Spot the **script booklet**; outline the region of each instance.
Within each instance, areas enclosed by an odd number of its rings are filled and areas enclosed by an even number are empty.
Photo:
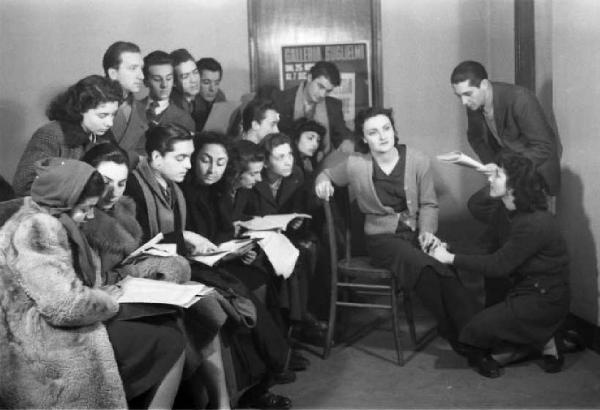
[[[475,169],[479,169],[485,166],[478,161],[459,151],[453,151],[448,153],[437,155],[436,158],[441,161],[456,164]]]
[[[128,276],[117,284],[121,288],[123,292],[122,296],[118,299],[118,303],[146,303],[165,304],[179,306],[185,308],[190,307],[204,296],[213,291],[213,288],[196,282],[190,282],[182,284],[143,278],[137,278]]]
[[[210,252],[189,256],[188,259],[205,264],[205,265],[213,267],[217,262],[224,260],[229,260],[242,255],[252,248],[258,240],[251,238],[242,238],[238,239],[235,239],[221,243],[215,250]]]
[[[162,232],[161,232],[127,256],[121,263],[126,264],[140,255],[167,256],[173,256],[177,255],[176,244],[164,244],[158,243],[164,239]]]
[[[287,226],[293,219],[300,218],[311,218],[311,215],[300,213],[292,213],[288,214],[279,214],[267,215],[260,217],[255,217],[247,221],[236,221],[234,223],[248,230],[253,231],[276,230],[285,230]]]

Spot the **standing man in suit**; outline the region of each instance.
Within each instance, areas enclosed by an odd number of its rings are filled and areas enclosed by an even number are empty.
[[[133,95],[141,90],[144,80],[142,55],[139,47],[135,44],[130,42],[118,41],[109,46],[103,57],[103,67],[106,77],[118,82],[122,87],[125,99],[119,108],[115,116],[112,130],[116,140],[122,148],[129,152],[134,150],[140,135],[144,133],[147,128],[146,120],[144,114],[144,107],[139,107],[139,103]]]
[[[280,128],[282,132],[291,135],[294,121],[302,117],[314,120],[324,125],[327,131],[323,139],[323,154],[327,154],[331,150],[340,147],[344,150],[353,150],[351,139],[352,133],[346,126],[343,115],[341,101],[329,96],[332,90],[341,83],[340,73],[335,64],[325,61],[318,61],[311,69],[307,80],[295,87],[281,91],[277,90],[272,95],[276,111],[281,115]]]
[[[516,85],[490,81],[483,65],[474,61],[464,61],[455,68],[451,75],[452,88],[467,110],[468,127],[467,135],[470,145],[485,165],[484,172],[489,175],[496,173],[497,166],[494,162],[497,153],[502,149],[509,149],[525,156],[533,162],[546,182],[549,195],[555,196],[560,190],[560,142],[546,118],[536,97],[529,89]]]
[[[194,120],[196,124],[196,130],[199,132],[203,130],[214,103],[226,101],[226,96],[220,88],[223,72],[221,64],[213,58],[208,57],[199,59],[196,64],[200,77],[200,90],[196,98],[195,110],[193,114]]]
[[[149,91],[149,95],[137,104],[140,109],[144,109],[144,116],[146,119],[146,129],[162,124],[175,123],[185,128],[189,131],[193,133],[195,127],[194,122],[189,114],[174,104],[171,103],[170,98],[173,87],[174,77],[173,61],[170,55],[164,51],[156,50],[144,57],[144,82]],[[145,155],[145,134],[141,133],[134,148],[140,155]]]
[[[509,149],[523,155],[532,161],[544,179],[548,189],[550,211],[555,212],[555,197],[560,187],[560,145],[557,137],[548,122],[536,97],[529,89],[516,85],[490,81],[483,65],[474,61],[464,61],[454,68],[450,78],[453,91],[467,109],[468,130],[467,135],[469,143],[484,165],[483,172],[488,176],[496,175],[498,168],[494,161],[500,150]],[[512,284],[502,278],[485,278],[486,305],[492,305],[502,300]],[[489,197],[489,187],[485,186],[468,199],[468,207],[472,215],[481,215],[481,198]],[[484,241],[491,240],[494,247],[495,235],[493,234]]]

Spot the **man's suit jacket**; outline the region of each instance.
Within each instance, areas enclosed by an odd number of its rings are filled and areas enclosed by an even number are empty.
[[[492,81],[494,115],[497,131],[503,146],[530,158],[536,166],[548,185],[550,194],[556,195],[560,188],[560,143],[552,128],[549,124],[535,95],[529,90],[520,86]],[[467,108],[468,128],[467,134],[470,145],[484,163],[494,162],[496,154],[500,149],[494,137],[485,120],[482,110],[473,111]]]
[[[189,102],[185,98],[177,89],[174,89],[171,97],[172,102],[191,116],[195,124],[195,131],[199,133],[203,130],[209,115],[213,105],[203,99],[200,94],[197,94],[194,100],[194,106]],[[213,103],[226,101],[226,95],[219,89]]]
[[[120,146],[127,151],[134,151],[141,155],[146,155],[145,148],[145,144],[146,140],[145,135],[150,126],[146,114],[146,108],[149,102],[149,96],[143,99],[134,101],[131,114],[128,122],[121,133],[121,138],[115,135]],[[155,120],[156,123],[162,125],[172,123],[182,126],[191,132],[194,132],[195,126],[191,116],[171,102],[168,106]],[[113,133],[115,127],[113,124]]]
[[[295,101],[299,86],[298,86],[281,91],[277,90],[271,95],[276,109],[280,115],[279,128],[281,132],[291,135],[293,129]],[[341,101],[332,97],[326,97],[325,103],[329,124],[329,132],[331,143],[333,149],[337,148],[343,140],[350,137],[352,133],[346,126],[343,115]]]

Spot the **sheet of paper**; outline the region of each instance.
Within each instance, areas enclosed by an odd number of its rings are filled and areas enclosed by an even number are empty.
[[[453,151],[448,153],[442,154],[436,156],[437,159],[444,162],[448,162],[468,167],[475,169],[478,169],[484,166],[483,164],[478,161],[459,151]]]
[[[143,278],[137,278],[128,276],[118,283],[124,294],[118,299],[119,303],[153,303],[174,305],[186,308],[192,305],[202,297],[213,291],[213,288],[197,282],[189,282],[184,284],[180,284]]]
[[[144,251],[153,247],[159,243],[164,237],[162,233],[159,233],[154,237],[149,240],[149,241],[142,245],[125,258],[121,263],[124,264],[134,258],[138,255],[142,254]]]
[[[286,236],[280,233],[272,231],[248,231],[248,236],[255,238],[261,238],[260,245],[273,267],[276,274],[282,276],[286,279],[290,277],[293,272],[295,265],[299,255],[299,251]]]
[[[209,253],[198,255],[190,256],[189,259],[202,263],[208,266],[213,266],[222,259],[230,255],[240,255],[244,253],[252,247],[257,240],[250,238],[248,239],[235,239],[221,243],[215,250]]]
[[[311,216],[307,214],[297,213],[293,213],[289,214],[279,214],[267,215],[260,217],[254,217],[253,219],[246,221],[236,221],[235,224],[239,224],[240,226],[252,231],[271,230],[285,230],[291,221],[296,218],[311,218]]]

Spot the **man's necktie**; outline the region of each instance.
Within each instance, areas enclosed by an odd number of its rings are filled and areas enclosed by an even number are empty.
[[[158,114],[157,116],[156,110],[159,106],[158,102],[154,101],[152,101],[146,111],[146,115],[148,122],[149,125],[157,125],[158,123],[157,118],[158,120]]]

